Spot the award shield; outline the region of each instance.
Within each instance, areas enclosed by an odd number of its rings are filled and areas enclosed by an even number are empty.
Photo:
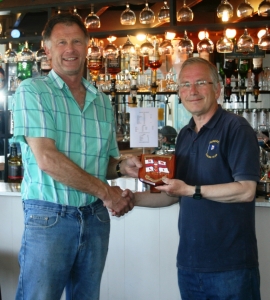
[[[175,172],[175,155],[173,154],[155,155],[157,154],[142,154],[141,157],[142,167],[139,171],[139,180],[144,183],[150,185],[150,192],[161,192],[157,190],[156,191],[155,187],[164,184],[162,180],[163,178],[167,178],[171,179],[174,178]]]

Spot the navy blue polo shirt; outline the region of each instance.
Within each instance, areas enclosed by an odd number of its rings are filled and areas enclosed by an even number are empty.
[[[258,266],[257,243],[255,233],[255,198],[252,202],[238,203],[223,203],[212,201],[206,199],[196,200],[190,197],[180,197],[180,204],[179,226],[180,240],[177,259],[177,266],[182,269],[201,272],[209,272],[224,271]],[[259,181],[260,176],[259,148],[255,132],[244,118],[228,112],[219,107],[214,116],[201,129],[198,134],[194,130],[195,124],[192,117],[189,123],[179,133],[176,146],[176,178],[184,181],[190,185],[211,185],[246,180]]]

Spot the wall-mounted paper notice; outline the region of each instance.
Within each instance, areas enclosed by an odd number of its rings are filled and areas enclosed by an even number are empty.
[[[158,109],[155,107],[142,107],[140,108],[130,108],[130,147],[158,147]]]

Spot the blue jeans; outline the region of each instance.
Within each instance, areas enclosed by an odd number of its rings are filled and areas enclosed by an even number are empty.
[[[103,206],[103,202],[99,200],[92,204],[87,206],[77,208],[77,207],[61,205],[39,200],[28,200],[24,202],[24,209],[25,225],[21,248],[19,253],[20,273],[16,297],[16,300],[59,300],[65,287],[66,291],[67,299],[78,300],[98,300],[100,291],[100,282],[106,259],[108,249],[110,226],[110,219],[107,209]]]
[[[260,300],[260,277],[258,268],[253,268],[249,269],[244,269],[222,272],[206,273],[184,271],[178,268],[178,283],[182,300]]]

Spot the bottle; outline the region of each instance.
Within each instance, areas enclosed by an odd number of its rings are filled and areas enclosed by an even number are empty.
[[[239,73],[238,66],[238,59],[235,59],[235,61],[234,66],[235,66],[232,76],[234,76],[235,88],[236,89],[238,89],[238,77]]]
[[[41,58],[41,63],[40,61],[41,65],[41,74],[43,75],[47,75],[50,71],[52,69],[51,65],[51,61],[46,57],[48,56],[45,56]]]
[[[233,59],[229,59],[225,58],[224,61],[223,70],[226,77],[226,85],[230,85],[231,83],[231,77],[235,69],[235,60]]]
[[[40,49],[36,51],[35,58],[35,59],[37,63],[38,68],[38,72],[41,73],[41,59],[44,57],[46,57],[46,53],[44,47],[44,43],[45,42],[41,41],[41,47]]]
[[[221,63],[219,62],[217,62],[216,65],[218,71],[219,77],[220,78],[219,81],[223,84],[224,84],[225,76],[225,74]]]
[[[107,58],[107,70],[109,74],[110,74],[112,78],[116,78],[116,75],[121,72],[121,55],[119,55],[115,57],[111,57]]]
[[[140,58],[140,69],[142,73],[148,69],[149,63],[149,56],[147,55],[140,55],[139,60]]]
[[[17,61],[17,55],[16,51],[12,49],[12,45],[13,44],[9,43],[9,47],[7,51],[5,53],[4,58],[4,62],[7,63],[16,63]]]
[[[239,73],[241,80],[241,86],[245,86],[245,80],[247,77],[248,72],[250,67],[250,60],[245,58],[241,58],[239,61],[238,73]]]
[[[12,143],[10,149],[10,155],[8,159],[8,182],[15,183],[21,183],[22,179],[22,161],[20,156],[18,156],[17,151],[17,147],[15,143]]]
[[[33,57],[33,53],[28,47],[28,42],[25,42],[25,46],[24,48],[18,56],[17,71],[17,76],[20,81],[25,80],[23,79],[31,78],[32,76],[32,67]]]
[[[254,75],[254,87],[259,88],[258,80],[260,72],[261,73],[263,69],[262,65],[263,61],[263,59],[261,58],[254,58],[253,57],[252,62],[251,70]]]
[[[153,39],[153,49],[151,49],[149,56],[149,65],[152,70],[157,70],[162,65],[161,54],[160,56],[159,45],[159,41],[158,41],[155,36]]]

